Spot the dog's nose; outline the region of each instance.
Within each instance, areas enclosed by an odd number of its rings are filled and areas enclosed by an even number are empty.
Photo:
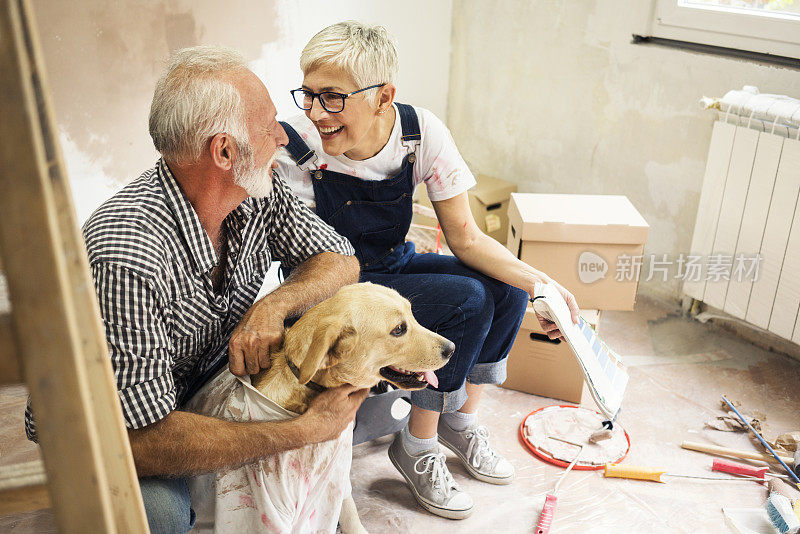
[[[442,358],[447,361],[453,354],[455,350],[455,346],[454,343],[446,339],[445,342],[442,346],[441,350]]]

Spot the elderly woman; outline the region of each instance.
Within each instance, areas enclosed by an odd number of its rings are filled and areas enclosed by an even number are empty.
[[[411,300],[413,313],[421,324],[453,341],[457,349],[447,364],[428,380],[429,387],[411,394],[412,408],[408,424],[389,447],[389,458],[407,481],[419,504],[434,514],[455,519],[467,517],[473,510],[473,499],[454,483],[436,440],[454,451],[472,477],[494,484],[508,484],[514,479],[514,467],[490,447],[488,428],[477,423],[476,414],[484,384],[501,384],[506,378],[506,358],[522,319],[528,299],[536,282],[555,283],[567,301],[577,323],[578,308],[572,295],[543,273],[517,259],[499,243],[480,231],[471,215],[466,192],[476,181],[461,157],[446,126],[428,110],[394,102],[398,64],[395,44],[384,28],[345,21],[328,27],[314,36],[301,53],[300,64],[304,76],[302,87],[291,92],[297,105],[306,112],[282,124],[289,138],[287,154],[278,157],[278,173],[285,178],[296,194],[315,209],[317,214],[353,243],[362,269],[361,280],[392,287]],[[415,253],[414,244],[404,242],[412,217],[412,194],[419,183],[425,185],[453,256]],[[552,338],[562,335],[551,322],[545,326]],[[402,324],[391,333],[403,336]]]

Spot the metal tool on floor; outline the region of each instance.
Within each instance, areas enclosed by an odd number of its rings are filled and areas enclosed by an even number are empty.
[[[575,457],[566,469],[564,473],[560,476],[552,492],[546,495],[543,507],[536,529],[536,534],[548,534],[550,530],[554,517],[557,501],[557,493],[560,486],[565,477],[572,469],[578,461],[583,450],[584,445],[556,437],[550,437],[554,439],[579,447],[579,450]]]
[[[644,480],[665,483],[660,477],[665,476],[708,480],[725,481],[763,481],[762,479],[751,477],[715,477],[670,473],[660,469],[631,465],[606,464],[603,475],[607,478],[620,478]]]
[[[712,470],[717,471],[763,479],[767,476],[788,479],[787,475],[772,473],[769,472],[769,466],[758,467],[739,463],[724,459],[714,459],[712,463]]]
[[[740,413],[726,397],[722,395],[722,399],[728,406],[747,427],[759,440],[761,443],[767,450],[784,468],[795,483],[800,484],[800,477],[791,469],[788,466],[777,454],[772,448],[764,439]]]

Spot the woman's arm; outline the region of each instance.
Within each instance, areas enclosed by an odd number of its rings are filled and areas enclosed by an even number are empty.
[[[569,306],[573,321],[577,324],[579,309],[573,295],[545,274],[517,258],[499,242],[483,233],[478,227],[470,210],[467,193],[464,192],[450,199],[432,202],[447,243],[454,255],[465,264],[475,270],[533,294],[535,282],[554,283]]]

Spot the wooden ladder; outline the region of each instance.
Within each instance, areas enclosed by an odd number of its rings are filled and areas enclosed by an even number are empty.
[[[26,382],[32,399],[44,463],[36,461],[0,469],[0,515],[52,507],[60,533],[148,533],[148,527],[117,392],[83,240],[79,232],[58,140],[33,13],[27,0],[0,0],[0,256],[7,278],[11,304],[11,313],[0,313],[0,384]]]

